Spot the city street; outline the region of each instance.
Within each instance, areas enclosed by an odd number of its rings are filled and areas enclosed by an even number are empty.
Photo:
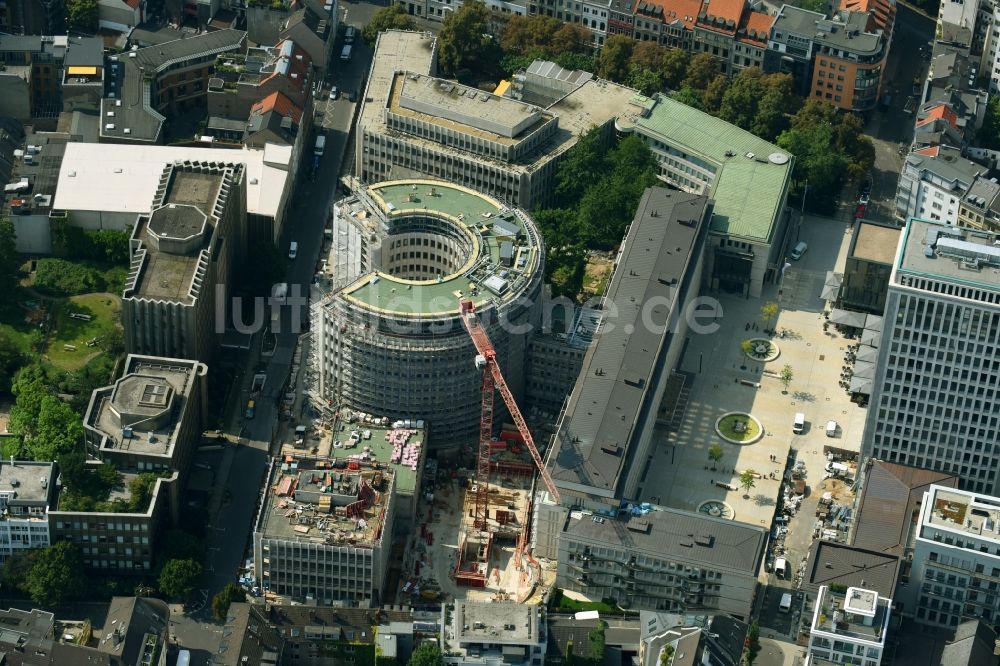
[[[913,80],[918,78],[922,85],[927,73],[929,61],[920,56],[919,47],[927,45],[933,40],[935,25],[933,21],[902,4],[898,8],[892,45],[884,77],[884,91],[893,95],[889,110],[872,112],[866,126],[866,134],[872,138],[875,150],[875,162],[872,172],[873,187],[866,215],[868,219],[885,222],[893,222],[895,194],[903,158],[898,152],[902,144],[908,148],[912,140],[915,116],[904,112],[903,108],[910,94]],[[845,190],[843,206],[853,213],[856,202],[853,191]]]

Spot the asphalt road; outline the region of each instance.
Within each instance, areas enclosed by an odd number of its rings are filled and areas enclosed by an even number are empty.
[[[909,146],[912,141],[915,117],[902,111],[910,92],[913,80],[917,78],[922,84],[926,77],[930,59],[920,56],[919,47],[932,44],[936,24],[931,20],[900,3],[898,10],[892,45],[884,77],[884,90],[893,94],[889,110],[873,112],[866,125],[866,134],[872,138],[875,149],[875,162],[872,172],[873,188],[866,218],[890,223],[894,215],[894,200],[903,158],[898,152],[901,145]],[[845,192],[846,207],[853,209],[855,202],[852,192]]]

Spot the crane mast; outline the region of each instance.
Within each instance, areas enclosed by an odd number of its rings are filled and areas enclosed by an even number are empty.
[[[561,497],[542,460],[526,422],[500,370],[496,357],[496,352],[475,311],[473,301],[465,300],[460,303],[461,319],[477,351],[476,365],[483,370],[480,439],[477,459],[476,528],[484,529],[486,525],[488,505],[488,487],[493,421],[493,391],[499,391],[549,493],[557,503]]]

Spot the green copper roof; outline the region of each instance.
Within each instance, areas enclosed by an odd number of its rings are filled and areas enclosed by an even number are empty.
[[[366,275],[343,290],[343,295],[358,304],[380,312],[406,317],[454,315],[459,312],[459,300],[471,299],[478,307],[490,300],[505,300],[518,296],[524,277],[538,269],[540,256],[536,233],[527,231],[522,220],[491,197],[464,187],[439,181],[407,180],[376,184],[367,188],[371,198],[389,220],[418,215],[427,215],[446,220],[468,232],[474,241],[472,256],[461,271],[438,280],[407,280],[378,271]],[[519,240],[514,251],[514,268],[500,269],[500,243],[510,237],[498,235],[493,227],[497,223],[518,229]],[[489,274],[507,274],[508,291],[499,296],[478,280]],[[517,270],[518,258],[524,256],[522,269]]]
[[[648,117],[638,119],[636,127],[640,135],[660,140],[676,149],[709,163],[715,168],[715,176],[709,193],[715,203],[711,232],[769,244],[785,200],[795,159],[777,146],[727,122],[659,94]],[[773,154],[779,154],[789,158],[784,164],[776,164],[768,159]]]

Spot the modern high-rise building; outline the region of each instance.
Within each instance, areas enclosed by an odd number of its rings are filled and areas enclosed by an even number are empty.
[[[217,298],[216,288],[228,295],[234,265],[244,256],[246,244],[246,216],[245,167],[241,164],[186,162],[167,165],[163,170],[150,214],[139,216],[130,244],[131,265],[123,296],[122,317],[127,352],[178,358],[206,360],[214,353],[216,337],[224,331],[226,312],[218,310],[218,303],[228,304],[228,298]]]
[[[888,288],[883,332],[862,449],[864,456],[958,475],[964,489],[999,494],[1000,440],[997,411],[1000,406],[1000,289],[1000,249],[993,234],[910,218],[902,234]]]

